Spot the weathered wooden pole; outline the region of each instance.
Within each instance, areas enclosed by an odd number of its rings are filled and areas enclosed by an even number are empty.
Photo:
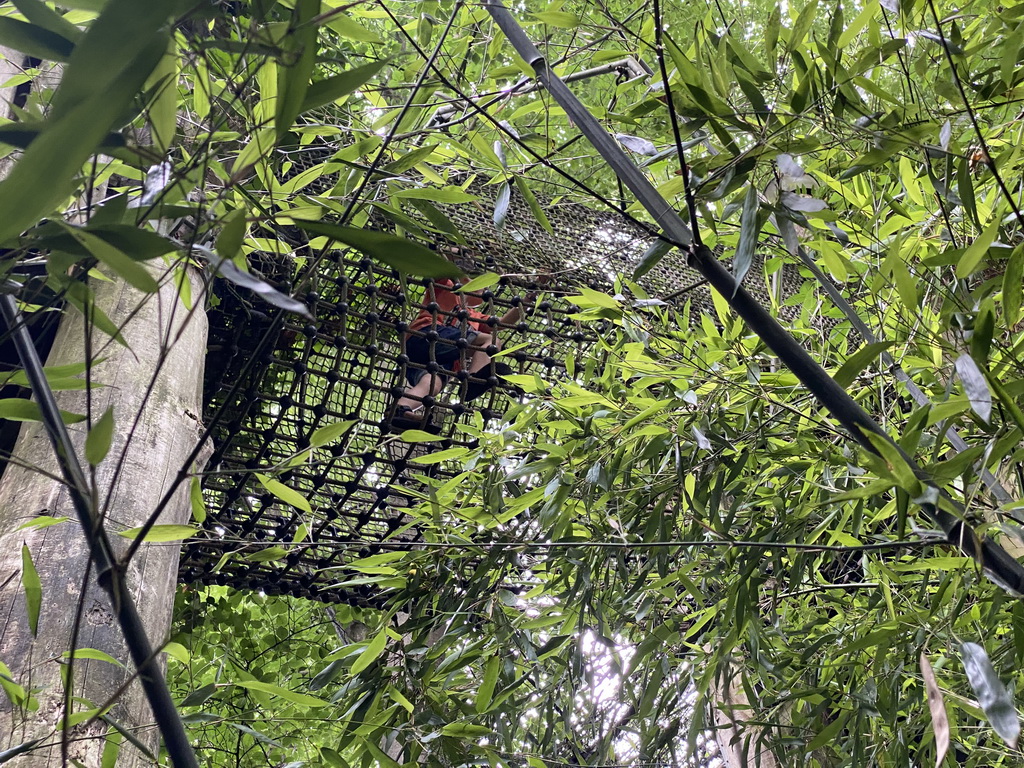
[[[99,650],[119,662],[75,659],[70,690],[72,714],[111,704],[105,716],[130,732],[155,755],[158,749],[158,735],[128,652],[108,594],[97,585],[89,549],[47,432],[40,422],[26,422],[0,481],[0,660],[10,671],[6,697],[0,693],[0,752],[34,744],[14,764],[35,767],[63,765],[60,730],[66,713],[68,656],[73,648]],[[145,294],[118,280],[92,282],[96,305],[122,330],[123,346],[92,327],[87,333],[85,317],[66,307],[47,366],[91,362],[91,389],[57,392],[59,408],[75,413],[91,412],[93,425],[110,408],[114,417],[113,439],[105,459],[86,473],[95,508],[103,511],[107,533],[143,525],[171,487],[201,436],[201,396],[207,332],[200,275],[188,275],[197,306],[190,310],[183,303],[163,261],[157,259],[146,266],[162,286],[157,294]],[[146,633],[157,650],[166,639],[172,617],[179,551],[178,542],[141,545],[124,574]],[[99,766],[110,724],[90,716],[70,731],[69,757],[87,766]],[[158,519],[159,524],[185,524],[191,517],[187,483],[180,485]],[[28,553],[42,585],[37,631],[30,626],[30,603],[26,601],[24,552]],[[88,468],[83,449],[89,424],[84,422],[68,426],[78,462]],[[121,747],[118,766],[152,764],[127,740]],[[49,527],[23,527],[42,515],[70,519]],[[113,555],[121,554],[131,542],[113,535]],[[0,69],[18,66],[13,54]]]

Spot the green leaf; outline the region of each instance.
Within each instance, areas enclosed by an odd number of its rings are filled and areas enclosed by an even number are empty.
[[[180,706],[184,707],[199,706],[206,702],[216,693],[218,687],[215,683],[210,683],[199,688],[188,694],[185,699],[181,701]]]
[[[751,183],[745,193],[741,216],[739,242],[733,262],[733,275],[735,282],[734,296],[739,289],[744,278],[752,265],[760,229],[758,216],[759,206],[759,201],[756,187]]]
[[[344,670],[346,666],[345,661],[340,659],[335,659],[314,676],[310,682],[309,689],[313,691],[320,690],[337,678]]]
[[[116,768],[117,761],[123,741],[123,737],[116,729],[110,728],[104,738],[104,746],[101,757],[100,768]]]
[[[486,289],[496,284],[501,280],[500,275],[493,272],[486,272],[473,278],[461,286],[459,291],[463,293],[471,292]]]
[[[202,525],[205,521],[207,517],[207,511],[203,494],[202,485],[199,477],[196,476],[191,479],[190,486],[190,502],[192,518],[197,524]]]
[[[277,546],[271,546],[245,556],[245,560],[249,562],[268,562],[282,559],[288,555],[288,550],[283,547]]]
[[[74,48],[74,44],[64,36],[36,25],[4,16],[0,18],[0,45],[19,51],[33,57],[45,60],[61,62],[67,61]]]
[[[990,422],[992,406],[992,399],[990,390],[983,374],[974,360],[969,354],[963,354],[955,361],[955,369],[964,389],[965,394],[970,402],[972,410],[986,423]]]
[[[153,144],[161,154],[167,153],[173,143],[177,128],[178,98],[178,61],[175,41],[171,40],[168,45],[168,49],[150,76],[144,88],[153,95],[147,107],[146,112],[152,131]]]
[[[165,542],[180,541],[190,538],[200,532],[197,528],[185,525],[168,524],[166,525],[155,525],[150,528],[143,540],[147,542]],[[144,527],[137,527],[117,532],[119,536],[132,540],[137,539]]]
[[[920,496],[920,483],[912,469],[895,444],[882,435],[871,432],[866,432],[866,436],[887,465],[893,476],[902,488],[908,492],[912,497]]]
[[[983,259],[987,254],[999,232],[1000,220],[998,216],[994,216],[992,221],[967,249],[958,261],[956,268],[956,275],[960,278],[965,278],[974,273]]]
[[[80,243],[99,261],[107,266],[115,273],[137,289],[146,293],[155,293],[160,289],[157,282],[144,266],[129,257],[124,253],[101,238],[83,229],[65,225],[66,230]]]
[[[335,441],[357,424],[356,420],[346,420],[332,423],[321,427],[314,431],[310,437],[310,447],[321,447]]]
[[[883,352],[892,346],[894,342],[877,342],[864,345],[846,360],[833,376],[834,380],[841,386],[845,388],[849,386],[860,372],[870,364]]]
[[[248,225],[245,209],[234,209],[220,218],[220,229],[215,242],[215,250],[218,256],[225,260],[234,259],[239,253],[247,231]]]
[[[432,465],[442,463],[446,461],[466,456],[470,450],[464,447],[453,447],[422,456],[413,457],[408,460],[412,463],[426,465]]]
[[[632,276],[632,280],[638,280],[645,275],[662,260],[664,256],[670,252],[674,246],[666,240],[658,239],[651,243],[642,256],[640,262],[634,269]]]
[[[18,526],[15,531],[44,528],[66,522],[71,518],[65,516],[57,517],[46,515],[39,515],[31,520]]]
[[[250,140],[238,155],[232,166],[231,173],[232,180],[238,180],[245,176],[258,161],[265,157],[277,146],[277,134],[275,128],[265,128],[255,132]]]
[[[554,234],[554,229],[547,216],[527,182],[525,178],[520,173],[514,176],[517,187],[527,203],[534,217],[549,234]]]
[[[863,8],[860,12],[846,27],[838,39],[837,48],[844,48],[852,42],[878,10],[878,5],[873,2],[865,2]]]
[[[485,666],[484,671],[483,679],[477,693],[474,706],[477,713],[482,713],[486,712],[491,703],[498,679],[501,666],[501,659],[496,655],[490,658]]]
[[[268,683],[257,681],[236,681],[234,684],[238,687],[270,694],[284,699],[293,703],[316,708],[326,706],[329,703],[317,697],[295,692],[279,686]]]
[[[468,193],[458,187],[449,186],[440,188],[428,187],[414,187],[396,190],[389,193],[392,199],[412,198],[441,203],[453,204],[477,201],[479,196]]]
[[[353,40],[375,44],[379,44],[384,42],[379,35],[364,27],[349,16],[342,14],[337,14],[330,17],[325,25],[341,36]]]
[[[90,428],[86,437],[84,449],[85,458],[91,466],[98,466],[108,454],[112,441],[114,425],[113,407],[106,410],[95,424]]]
[[[447,736],[471,739],[476,739],[486,737],[493,733],[491,729],[485,726],[468,723],[460,722],[448,723],[441,728],[441,733]]]
[[[790,52],[794,51],[802,42],[807,33],[811,28],[813,24],[818,5],[818,0],[814,0],[803,6],[790,33],[787,47]]]
[[[323,222],[295,219],[294,224],[308,233],[326,237],[330,240],[348,245],[406,274],[435,278],[459,278],[464,274],[458,267],[422,245],[398,236],[383,232],[353,228]]]
[[[496,199],[492,218],[495,228],[499,230],[503,229],[506,220],[509,212],[511,192],[511,187],[508,182],[504,182],[500,187]]]
[[[72,652],[65,651],[62,656],[66,659],[103,661],[112,665],[124,668],[126,665],[109,654],[101,650],[92,648],[77,648]]]
[[[429,144],[417,148],[405,154],[384,166],[383,170],[396,174],[403,173],[417,165],[433,154],[438,145],[436,144]]]
[[[375,62],[357,67],[321,81],[313,83],[307,90],[300,109],[300,113],[332,103],[353,92],[368,82],[385,67],[389,64],[388,59]]]
[[[27,21],[63,37],[72,42],[80,40],[83,35],[83,31],[67,20],[62,15],[51,9],[39,0],[12,0],[12,4],[24,15]]]
[[[308,514],[312,514],[312,509],[307,499],[297,491],[266,475],[257,473],[256,477],[263,487],[286,504],[301,510]]]
[[[162,652],[167,653],[168,656],[183,664],[187,664],[191,660],[191,655],[188,650],[181,643],[170,641],[163,644]]]
[[[309,22],[320,12],[320,0],[297,0],[294,7],[292,27],[289,31],[291,47],[298,48],[299,53],[290,64],[279,69],[278,97],[275,123],[279,141],[289,131],[305,104],[316,60],[318,45],[318,29]]]
[[[35,637],[37,632],[42,600],[42,587],[40,579],[33,562],[30,551],[27,545],[22,545],[22,573],[21,577],[25,598],[30,632]]]
[[[1013,250],[1007,262],[1003,276],[1002,299],[1006,323],[1010,326],[1016,325],[1019,321],[1021,316],[1022,294],[1022,284],[1024,284],[1024,244],[1018,244]]]
[[[357,675],[371,665],[382,653],[386,647],[387,634],[385,630],[381,630],[368,644],[361,654],[355,660],[352,665],[351,672],[352,676]]]
[[[20,398],[5,398],[0,400],[0,419],[12,421],[42,421],[42,415],[38,405],[32,401]],[[61,411],[61,417],[65,424],[72,424],[85,420],[86,416],[84,415]]]
[[[574,14],[568,12],[551,10],[532,13],[531,15],[541,22],[550,26],[569,29],[574,28],[580,25],[580,18]]]
[[[410,443],[433,442],[438,441],[444,438],[440,435],[433,434],[422,430],[410,429],[402,432],[400,436],[401,440]]]
[[[1016,749],[1020,731],[1020,724],[1011,694],[999,678],[993,667],[986,651],[982,646],[972,642],[964,642],[961,646],[961,659],[969,682],[977,697],[979,703],[994,730],[1012,749]]]

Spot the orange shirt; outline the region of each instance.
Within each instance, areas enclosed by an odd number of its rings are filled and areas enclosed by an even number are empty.
[[[484,323],[490,315],[473,309],[472,306],[479,306],[482,301],[479,297],[453,292],[450,288],[454,285],[449,279],[433,283],[426,291],[423,298],[423,308],[409,327],[410,331],[421,330],[435,324],[435,313],[426,307],[432,302],[437,304],[436,326],[457,326],[461,323],[455,315],[462,309],[468,313],[467,326],[470,331],[485,332]]]

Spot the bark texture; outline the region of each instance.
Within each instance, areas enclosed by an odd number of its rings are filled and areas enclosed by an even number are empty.
[[[74,667],[74,712],[105,704],[134,672],[106,595],[95,583],[85,540],[64,485],[51,477],[60,475],[52,447],[41,424],[26,422],[15,447],[15,462],[5,471],[0,488],[0,657],[34,701],[34,709],[18,708],[0,696],[0,751],[40,738],[59,745],[64,699],[61,671],[69,648],[95,648],[127,663],[126,668],[101,661],[76,660]],[[94,330],[92,379],[100,386],[92,391],[57,392],[61,409],[84,414],[88,397],[94,421],[112,407],[115,424],[112,448],[92,475],[97,500],[106,513],[106,528],[111,532],[142,525],[170,486],[200,436],[202,380],[207,330],[205,313],[186,310],[175,288],[168,280],[158,294],[145,296],[122,282],[93,281],[98,304],[122,330],[127,349]],[[130,563],[127,578],[152,644],[158,648],[165,641],[171,620],[177,576],[179,543],[144,544]],[[109,714],[156,751],[158,738],[140,686],[132,681]],[[65,314],[47,365],[60,365],[84,361],[86,352],[83,317],[70,308]],[[30,632],[22,575],[22,545],[27,546],[42,583],[42,602],[37,635]],[[71,755],[87,766],[99,766],[104,743],[95,737],[107,732],[108,726],[100,721],[74,730]],[[186,524],[191,516],[187,483],[183,483],[159,519],[159,524]],[[16,759],[18,766],[61,765],[58,745]],[[68,522],[41,529],[16,530],[40,514],[71,517]],[[125,742],[117,765],[138,765],[143,754]],[[81,460],[87,429],[84,422],[69,427]],[[193,274],[193,295],[201,303],[202,285]],[[168,268],[159,259],[149,266],[156,276]],[[71,637],[77,613],[82,612],[78,638]],[[130,542],[112,535],[120,554]]]
[[[720,666],[716,680],[709,694],[712,704],[715,729],[721,756],[728,768],[781,768],[773,753],[768,750],[761,740],[763,727],[750,722],[758,718],[746,695],[738,671],[726,658]]]

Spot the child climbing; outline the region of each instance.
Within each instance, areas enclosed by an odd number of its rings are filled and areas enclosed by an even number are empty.
[[[396,403],[390,427],[397,432],[422,426],[426,416],[424,398],[435,396],[452,375],[464,369],[470,378],[466,386],[466,400],[473,400],[492,388],[495,375],[511,373],[511,369],[503,363],[492,361],[492,356],[502,347],[497,332],[500,327],[514,325],[523,318],[522,304],[532,302],[536,295],[534,291],[528,292],[493,325],[489,315],[478,310],[483,300],[479,292],[461,292],[451,280],[441,280],[430,284],[425,292],[420,313],[410,325],[406,336],[405,353],[408,359],[406,374],[409,385]]]

